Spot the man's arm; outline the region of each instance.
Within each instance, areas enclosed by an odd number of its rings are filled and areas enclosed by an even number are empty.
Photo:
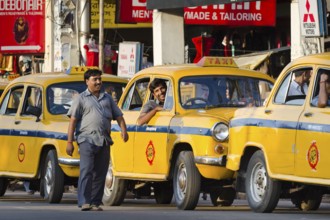
[[[327,93],[326,84],[328,79],[328,75],[326,74],[322,74],[320,78],[320,84],[319,93],[318,106],[319,108],[323,108],[327,106],[328,99],[328,95]]]
[[[124,142],[127,142],[129,138],[128,135],[127,130],[126,123],[123,117],[124,116],[120,116],[116,118],[116,120],[121,129],[121,135]]]
[[[67,146],[66,151],[69,156],[73,156],[72,155],[74,151],[73,140],[74,142],[74,132],[76,127],[77,121],[78,120],[74,117],[72,116],[71,115],[68,129],[68,132],[67,136],[68,134]]]
[[[155,108],[148,112],[147,113],[143,112],[140,115],[137,120],[137,123],[139,126],[149,122],[152,117],[159,111],[163,110],[164,109],[160,106],[156,106]]]

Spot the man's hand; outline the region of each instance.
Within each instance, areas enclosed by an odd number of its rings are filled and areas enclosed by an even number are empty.
[[[324,74],[321,74],[320,78],[320,82],[326,82],[328,79],[328,75],[323,73]]]
[[[74,151],[74,147],[72,142],[68,142],[67,144],[66,151],[69,156],[72,156]]]
[[[129,138],[128,133],[126,132],[121,132],[121,136],[124,142],[127,142]]]

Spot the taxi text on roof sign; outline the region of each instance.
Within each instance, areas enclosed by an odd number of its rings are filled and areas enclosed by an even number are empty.
[[[66,73],[69,74],[84,74],[87,70],[92,69],[98,69],[98,67],[94,66],[74,66],[70,68],[69,68]]]
[[[234,58],[228,57],[213,57],[205,56],[207,57],[203,57],[197,64],[197,65],[205,67],[233,67],[237,68],[238,67],[233,59]]]

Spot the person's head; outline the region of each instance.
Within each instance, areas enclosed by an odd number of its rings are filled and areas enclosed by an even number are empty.
[[[96,69],[88,69],[84,74],[84,79],[88,88],[88,89],[91,93],[98,92],[101,90],[102,84],[102,79],[101,77],[102,73],[100,70]]]
[[[149,89],[150,91],[153,95],[160,103],[164,103],[166,94],[167,86],[165,80],[161,79],[154,79],[149,85]]]
[[[226,97],[229,101],[230,100],[233,98],[233,94],[235,89],[234,81],[230,80],[227,80],[226,83]]]
[[[302,84],[307,83],[308,85],[311,75],[311,71],[313,70],[304,70],[300,71],[296,71],[295,74],[295,81],[300,85],[304,85]]]

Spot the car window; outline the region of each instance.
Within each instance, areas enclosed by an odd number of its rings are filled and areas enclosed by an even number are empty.
[[[321,74],[327,74],[328,76],[328,81],[330,78],[330,69],[326,69],[322,68],[323,69],[319,69],[317,73],[315,82],[313,86],[313,90],[312,95],[310,102],[310,105],[316,107],[318,106],[318,100],[320,92],[320,88]],[[330,107],[330,101],[328,98],[328,103],[326,107]],[[327,85],[327,90],[329,90],[328,86]],[[327,84],[329,85],[329,81]]]
[[[19,86],[19,87],[12,88],[12,89],[8,91],[3,100],[1,104],[1,114],[11,115],[15,115],[17,113],[20,101],[24,88],[23,86]]]
[[[278,104],[289,105],[303,105],[305,101],[308,90],[310,78],[312,74],[312,68],[301,68],[293,71],[288,74],[282,82],[277,92],[275,97],[274,102]]]
[[[70,82],[58,83],[50,85],[46,90],[46,98],[47,102],[46,105],[49,112],[56,115],[61,114],[66,114],[71,106],[74,97],[80,93],[86,90],[86,85],[84,81],[79,82]],[[107,82],[103,80],[102,85],[105,91],[112,95],[115,101],[119,99],[126,84],[121,83]]]
[[[166,85],[166,91],[165,100],[163,108],[165,110],[170,110],[172,109],[174,100],[173,95],[173,90],[171,81],[167,79],[161,78],[161,79],[165,81]],[[153,100],[157,102],[158,102],[155,98],[151,92],[148,100]]]
[[[141,108],[143,104],[143,102],[147,94],[149,82],[150,82],[150,78],[144,78],[138,80],[132,85],[123,102],[122,109],[124,110],[139,111]]]
[[[26,91],[27,91],[24,99],[22,115],[28,115],[27,111],[28,107],[37,107],[41,109],[42,105],[42,92],[41,88],[37,87],[28,86]]]
[[[173,90],[171,81],[167,81],[166,84],[167,84],[167,88],[165,101],[163,109],[164,108],[166,110],[171,110],[173,107],[174,103]]]
[[[180,102],[183,108],[190,109],[201,108],[224,107],[236,107],[257,106],[261,106],[267,97],[272,87],[271,83],[257,78],[226,76],[194,76],[192,77],[185,77],[181,79],[179,84]]]

